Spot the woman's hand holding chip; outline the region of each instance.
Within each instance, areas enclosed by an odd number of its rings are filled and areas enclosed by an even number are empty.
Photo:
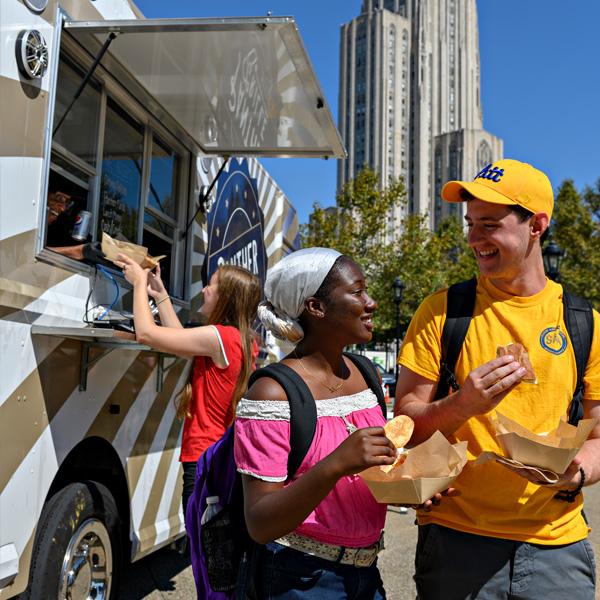
[[[383,427],[370,427],[356,430],[326,458],[338,477],[356,474],[372,466],[389,465],[394,463],[396,456],[396,449],[392,442],[386,437]]]

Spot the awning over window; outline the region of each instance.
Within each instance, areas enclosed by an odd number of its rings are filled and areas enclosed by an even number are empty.
[[[94,56],[111,32],[117,33],[101,63],[115,77],[133,82],[132,93],[156,104],[156,111],[165,110],[182,125],[205,153],[224,155],[345,157],[345,151],[294,21],[291,17],[129,20],[89,22],[66,22],[63,28]]]

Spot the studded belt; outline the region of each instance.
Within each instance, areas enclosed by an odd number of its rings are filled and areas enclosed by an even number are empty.
[[[275,540],[275,542],[301,552],[337,563],[353,565],[357,567],[370,567],[375,561],[379,552],[384,548],[383,532],[379,541],[369,547],[361,548],[350,548],[317,541],[305,536],[292,532]]]

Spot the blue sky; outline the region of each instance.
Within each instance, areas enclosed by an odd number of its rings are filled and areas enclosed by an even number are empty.
[[[555,189],[567,178],[574,179],[578,188],[595,183],[600,177],[600,71],[598,67],[600,7],[598,0],[578,0],[574,4],[561,0],[478,0],[481,70],[481,90],[485,129],[504,139],[504,156],[530,162],[547,173]],[[185,0],[135,0],[147,18],[172,17],[244,16],[264,15],[270,10],[273,14],[294,16],[336,123],[337,117],[339,26],[359,13],[362,0],[255,0],[214,2]],[[314,201],[326,206],[335,202],[336,161],[316,159],[270,159],[261,161],[297,209],[300,221],[306,222]]]

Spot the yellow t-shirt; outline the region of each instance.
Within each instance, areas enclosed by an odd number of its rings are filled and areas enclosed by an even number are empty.
[[[457,379],[460,385],[470,372],[495,357],[497,346],[519,341],[527,351],[539,384],[521,383],[501,401],[497,408],[503,414],[537,433],[545,432],[556,427],[561,416],[566,416],[576,382],[575,359],[563,319],[562,287],[550,280],[541,292],[529,297],[513,297],[499,290],[486,278],[479,276],[474,314],[455,369]],[[469,461],[454,484],[461,492],[460,496],[444,501],[430,513],[420,512],[418,518],[420,525],[432,522],[470,533],[542,544],[558,545],[578,541],[586,537],[589,531],[581,514],[582,495],[578,496],[576,502],[570,503],[553,498],[555,491],[531,483],[493,461],[474,467],[472,461],[485,451],[492,451],[502,454],[490,420],[493,412],[468,419],[449,439],[453,442],[467,440]],[[430,380],[438,381],[441,350],[441,336],[446,314],[447,290],[441,290],[426,298],[413,317],[398,359],[401,365]],[[600,344],[593,343],[584,378],[585,400],[600,401]],[[594,342],[600,339],[600,315],[594,310]]]

